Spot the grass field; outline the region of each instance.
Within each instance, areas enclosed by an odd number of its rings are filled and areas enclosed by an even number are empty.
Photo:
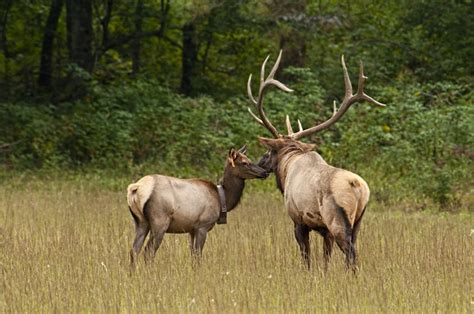
[[[2,184],[0,194],[0,312],[146,312],[165,313],[207,312],[214,313],[251,312],[268,313],[384,312],[467,313],[474,311],[474,265],[473,261],[474,235],[470,236],[474,223],[474,216],[467,214],[441,214],[388,212],[375,211],[373,202],[363,220],[358,244],[360,270],[357,278],[345,272],[343,255],[336,248],[327,275],[322,272],[322,240],[315,234],[311,236],[313,268],[310,272],[302,266],[293,232],[292,224],[283,207],[281,196],[275,193],[248,192],[236,210],[229,214],[228,225],[218,225],[209,234],[201,264],[193,265],[188,249],[188,236],[167,234],[153,264],[146,267],[142,261],[134,274],[129,273],[128,254],[134,233],[123,192],[103,191],[93,184],[42,182],[25,186]]]

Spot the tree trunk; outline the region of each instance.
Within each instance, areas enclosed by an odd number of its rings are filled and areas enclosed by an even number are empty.
[[[109,43],[109,36],[110,38],[109,29],[109,24],[112,17],[112,10],[114,2],[113,0],[107,0],[105,4],[105,12],[104,16],[100,21],[100,22],[102,26],[102,45],[101,50],[105,50]]]
[[[92,50],[93,29],[92,26],[92,0],[66,0],[66,5],[67,13],[66,17],[67,31],[67,40],[69,55],[69,61],[72,66],[69,70],[68,76],[65,87],[62,91],[63,94],[62,99],[78,99],[88,94],[88,86],[85,79],[84,72],[91,73],[94,66],[94,56]]]
[[[284,51],[284,57],[280,65],[281,70],[289,66],[302,67],[306,66],[306,59],[308,35],[313,31],[310,26],[312,24],[307,20],[310,18],[307,14],[310,0],[281,0],[279,1],[273,1],[269,7],[274,19],[282,23],[281,31],[279,33],[279,48]]]
[[[92,72],[94,64],[92,49],[93,28],[92,27],[92,0],[66,0],[67,14],[67,38],[70,62],[75,64],[89,73]]]
[[[193,90],[192,82],[195,71],[197,59],[197,46],[196,29],[193,21],[191,21],[182,26],[182,72],[181,85],[180,89],[182,93],[188,96],[192,94]]]
[[[143,17],[142,19],[143,5],[143,0],[138,0],[135,11],[135,37],[132,43],[132,76],[136,76],[140,70],[141,44],[141,40],[140,35],[142,32],[142,25]]]
[[[306,63],[306,51],[307,53],[306,44],[306,39],[302,36],[296,31],[292,30],[289,34],[281,34],[280,37],[279,46],[280,50],[284,50],[285,57],[281,63],[280,68],[285,68],[289,66],[300,67],[304,67]]]
[[[48,17],[44,31],[41,54],[39,75],[38,82],[39,86],[44,87],[49,89],[51,87],[52,77],[53,44],[59,19],[63,8],[64,0],[53,0],[50,9]]]
[[[4,69],[4,90],[0,91],[0,95],[4,95],[7,96],[10,92],[10,68],[9,64],[10,62],[11,54],[9,50],[9,45],[7,37],[7,26],[10,10],[13,4],[13,0],[8,0],[3,3],[1,8],[0,33],[0,46],[2,51],[4,55],[4,65],[3,63]]]

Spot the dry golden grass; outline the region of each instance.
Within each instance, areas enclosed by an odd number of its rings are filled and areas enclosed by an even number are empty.
[[[100,191],[100,187],[79,183],[38,182],[25,187],[3,184],[0,194],[0,312],[148,312],[165,313],[208,312],[212,313],[243,312],[277,313],[360,312],[422,312],[461,313],[474,311],[473,262],[474,235],[469,235],[474,225],[473,215],[449,215],[384,213],[369,209],[364,218],[359,239],[359,274],[356,278],[344,271],[344,258],[337,248],[327,274],[321,272],[322,247],[321,238],[314,233],[311,238],[314,269],[307,271],[302,265],[292,231],[292,224],[285,211],[279,194],[248,193],[239,207],[228,216],[228,225],[215,227],[209,234],[201,264],[194,267],[188,249],[188,236],[167,234],[153,264],[147,267],[141,262],[136,272],[130,275],[128,253],[134,235],[132,223],[125,201],[125,193]]]

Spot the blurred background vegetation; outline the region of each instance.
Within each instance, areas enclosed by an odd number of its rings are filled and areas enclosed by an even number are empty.
[[[296,91],[291,94],[270,91],[266,100],[267,113],[281,131],[286,113],[301,120],[305,128],[327,119],[331,113],[333,100],[342,100],[343,86],[340,56],[344,54],[352,79],[356,83],[359,60],[364,60],[368,94],[388,105],[384,110],[359,103],[336,125],[324,133],[305,140],[318,144],[317,149],[329,163],[352,170],[367,179],[377,203],[404,210],[426,210],[473,211],[473,134],[474,12],[471,1],[434,1],[234,0],[129,0],[2,0],[0,7],[0,178],[7,180],[20,174],[54,174],[103,172],[130,180],[151,171],[178,176],[197,175],[214,179],[219,176],[228,147],[250,143],[250,155],[256,159],[263,150],[257,145],[256,136],[268,136],[267,131],[255,123],[247,112],[246,83],[249,73],[257,75],[262,61],[269,53],[275,59],[279,49],[284,50],[278,78]]]

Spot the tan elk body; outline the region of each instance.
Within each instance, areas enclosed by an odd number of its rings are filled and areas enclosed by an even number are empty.
[[[306,225],[311,228],[320,228],[331,224],[334,219],[335,203],[343,209],[352,227],[360,216],[369,199],[370,192],[367,183],[359,176],[351,172],[328,165],[319,154],[310,150],[312,145],[304,145],[300,143],[282,139],[281,143],[284,147],[279,149],[278,166],[277,172],[283,186],[285,201],[290,217],[297,223]],[[261,139],[262,145],[274,147],[275,143],[267,143],[265,139]]]
[[[145,257],[148,261],[153,258],[160,245],[165,233],[190,233],[190,248],[193,255],[201,255],[207,234],[218,221],[222,206],[217,186],[209,181],[198,179],[183,179],[156,174],[146,176],[135,183],[129,185],[127,191],[127,199],[130,211],[134,219],[136,230],[136,236],[130,254],[133,266],[147,235],[150,231],[150,237],[145,250]],[[225,208],[229,211],[235,208],[239,202],[243,192],[245,179],[265,178],[269,175],[266,170],[252,163],[245,154],[246,150],[245,146],[238,151],[231,149],[225,167],[221,185],[225,201]]]
[[[248,109],[254,118],[271,132],[274,138],[259,138],[260,143],[269,149],[259,162],[260,166],[275,173],[278,187],[284,195],[285,206],[294,224],[295,237],[300,247],[301,254],[309,268],[310,264],[309,257],[310,253],[309,232],[314,229],[324,237],[324,247],[325,269],[331,256],[334,240],[346,256],[346,265],[356,270],[356,242],[361,220],[370,197],[370,191],[366,182],[358,175],[346,170],[334,167],[328,164],[317,152],[313,151],[315,145],[307,144],[298,140],[303,137],[327,128],[336,122],[354,102],[364,100],[380,106],[385,106],[363,93],[365,78],[361,64],[357,94],[352,95],[352,88],[345,64],[342,58],[346,89],[344,99],[339,109],[334,106],[334,112],[331,118],[319,125],[304,130],[299,122],[299,132],[293,132],[289,118],[287,118],[288,135],[281,135],[267,118],[263,110],[263,96],[266,89],[272,85],[288,92],[293,91],[273,78],[279,65],[281,53],[268,77],[264,80],[264,70],[267,59],[263,62],[259,94],[256,101],[253,96],[250,88],[251,75],[248,84],[249,97],[258,110],[258,116]]]

